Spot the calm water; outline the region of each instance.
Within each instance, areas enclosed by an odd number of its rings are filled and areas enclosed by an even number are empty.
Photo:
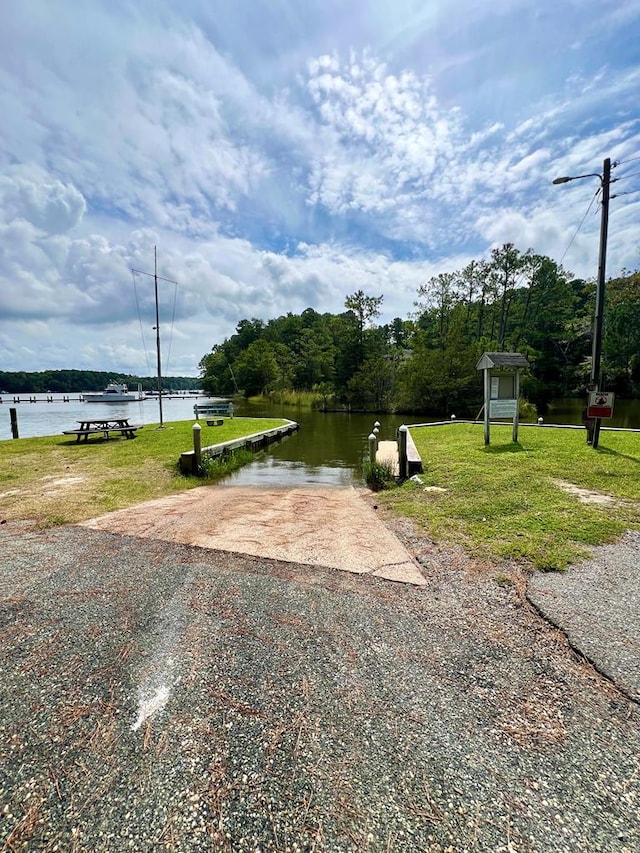
[[[159,422],[159,404],[157,399],[150,398],[128,403],[86,403],[79,400],[77,394],[69,397],[69,401],[65,402],[62,395],[33,395],[39,402],[29,403],[29,395],[21,395],[22,402],[13,404],[13,395],[2,395],[2,404],[0,404],[0,440],[12,438],[11,431],[9,408],[15,408],[17,413],[19,434],[20,438],[60,434],[63,430],[77,428],[76,422],[84,418],[119,417],[128,417],[132,423],[148,424]],[[163,416],[165,421],[176,420],[184,420],[193,417],[193,407],[196,400],[187,396],[178,398],[163,398]],[[52,397],[53,402],[46,402],[47,396]]]
[[[544,417],[545,423],[572,424],[581,424],[581,414],[585,404],[582,400],[571,398],[554,401],[550,410]],[[640,400],[615,401],[613,418],[602,421],[603,426],[623,428],[640,429]]]
[[[404,423],[416,423],[436,419],[417,416],[325,413],[279,406],[275,404],[256,404],[243,401],[235,406],[236,415],[255,417],[284,417],[299,422],[300,431],[255,457],[255,461],[229,477],[226,483],[230,485],[276,485],[331,484],[348,485],[360,481],[362,460],[367,451],[367,439],[377,419],[381,425],[380,440],[393,440],[398,426]],[[88,417],[129,417],[132,422],[143,424],[156,424],[160,421],[158,399],[148,398],[141,401],[120,404],[84,403],[73,397],[65,403],[61,395],[53,395],[54,402],[45,402],[47,395],[36,395],[40,402],[13,404],[11,396],[4,395],[0,408],[0,440],[11,439],[9,408],[16,408],[20,438],[59,434],[64,430],[75,428],[78,420]],[[581,424],[582,400],[558,400],[543,420],[547,423]],[[615,417],[605,425],[640,429],[640,401],[620,401],[616,404]],[[193,418],[194,397],[163,398],[163,417],[166,422]]]
[[[361,480],[362,461],[368,447],[367,439],[376,421],[380,422],[380,440],[395,440],[396,428],[406,422],[404,417],[393,415],[326,413],[273,405],[243,403],[236,408],[237,414],[255,417],[285,417],[300,423],[300,430],[283,441],[270,447],[264,454],[260,454],[252,464],[241,469],[228,478],[228,485],[276,484],[301,485],[310,483],[348,485]]]

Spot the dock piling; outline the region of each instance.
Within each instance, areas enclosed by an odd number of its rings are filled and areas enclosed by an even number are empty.
[[[18,426],[17,411],[15,408],[10,408],[10,416],[12,436],[15,439],[19,438]]]
[[[200,424],[196,422],[193,426],[193,437],[195,474],[201,468],[201,428]]]
[[[369,456],[371,464],[375,463],[376,459],[377,450],[378,442],[377,437],[373,431],[368,437],[369,451]]]

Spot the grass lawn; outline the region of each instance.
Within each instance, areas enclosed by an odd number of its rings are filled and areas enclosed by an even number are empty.
[[[640,433],[601,432],[597,451],[587,445],[585,431],[520,426],[518,444],[511,443],[512,426],[491,426],[491,446],[484,448],[482,425],[454,424],[414,429],[410,432],[424,463],[423,485],[409,481],[400,488],[378,494],[381,503],[414,520],[434,539],[461,544],[472,553],[493,559],[510,558],[523,559],[544,570],[560,569],[588,554],[587,546],[613,541],[628,529],[640,529]],[[612,498],[608,503],[583,503],[577,495],[566,491],[557,481]],[[441,487],[444,491],[429,490],[429,486]]]
[[[79,443],[72,436],[53,436],[0,441],[0,520],[34,520],[43,526],[77,522],[140,502],[211,482],[201,478],[181,476],[178,469],[179,453],[193,449],[192,434],[193,420],[167,423],[161,430],[157,425],[148,425],[138,432],[135,439],[112,438],[108,441],[94,437]],[[201,421],[203,447],[276,427],[286,422],[281,419],[225,418],[222,426],[208,427],[205,420]]]

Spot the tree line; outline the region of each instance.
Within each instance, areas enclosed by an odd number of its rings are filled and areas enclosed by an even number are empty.
[[[85,391],[100,391],[110,382],[125,384],[130,388],[136,390],[140,384],[144,391],[157,390],[157,377],[141,377],[129,374],[97,371],[67,369],[69,370],[50,370],[38,372],[10,372],[0,371],[0,393],[12,394],[81,393]],[[162,378],[162,390],[173,391],[193,389],[199,387],[200,379],[193,377],[179,377],[171,376]]]
[[[377,325],[384,296],[367,296],[361,289],[345,298],[345,311],[339,314],[320,313],[311,308],[270,320],[242,319],[233,335],[216,345],[201,359],[202,385],[207,393],[222,395],[241,393],[249,396],[289,391],[313,393],[317,404],[323,407],[444,414],[454,411],[461,416],[475,416],[482,401],[482,386],[476,364],[483,351],[518,351],[526,356],[531,366],[522,380],[522,394],[542,413],[553,398],[584,395],[590,378],[595,281],[574,278],[551,258],[507,244],[493,250],[489,258],[472,262],[459,271],[439,274],[417,286],[414,311],[407,319],[396,318],[389,324]],[[606,290],[602,366],[606,387],[623,397],[640,397],[640,271],[607,281]]]

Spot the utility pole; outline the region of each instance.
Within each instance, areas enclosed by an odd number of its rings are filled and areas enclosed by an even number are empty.
[[[611,174],[611,158],[606,158],[603,162],[603,174],[591,173],[574,176],[564,176],[553,179],[552,184],[563,184],[575,180],[591,177],[597,177],[600,181],[602,193],[602,201],[598,273],[596,285],[596,299],[593,330],[591,371],[589,391],[599,391],[602,378],[601,371],[602,336],[604,303],[609,209]],[[587,428],[587,442],[591,444],[594,449],[598,447],[601,418],[595,418],[593,429]],[[612,166],[618,166],[617,160]]]
[[[160,428],[163,427],[162,381],[161,362],[160,330],[159,313],[158,288],[158,280],[165,281],[177,285],[177,282],[161,277],[157,276],[157,246],[154,246],[154,274],[138,270],[132,268],[132,272],[146,275],[154,278],[155,311],[156,325],[153,327],[156,332],[157,372],[157,386],[159,405],[159,416]]]
[[[603,171],[601,180],[602,198],[599,260],[593,333],[592,349],[591,382],[592,390],[601,390],[601,359],[606,265],[610,188],[611,159],[606,157],[603,164]],[[595,450],[598,446],[601,419],[596,417],[592,437],[592,446]]]

